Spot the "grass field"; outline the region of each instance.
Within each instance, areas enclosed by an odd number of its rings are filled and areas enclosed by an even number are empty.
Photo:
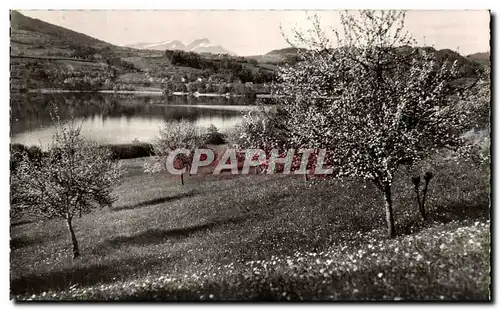
[[[74,224],[83,257],[75,262],[71,260],[70,242],[64,221],[53,221],[20,223],[11,226],[11,295],[18,300],[44,299],[197,300],[247,300],[430,299],[438,300],[461,299],[489,300],[490,277],[489,172],[466,163],[443,163],[433,168],[436,176],[432,181],[427,205],[431,217],[425,224],[420,220],[410,180],[401,174],[394,187],[396,228],[400,235],[391,240],[386,238],[382,199],[373,185],[359,180],[304,180],[301,176],[263,175],[232,176],[227,174],[217,176],[203,175],[185,177],[185,186],[180,185],[179,178],[163,174],[150,175],[142,173],[143,158],[122,161],[125,171],[123,182],[115,190],[118,200],[111,209],[104,209],[75,220]]]

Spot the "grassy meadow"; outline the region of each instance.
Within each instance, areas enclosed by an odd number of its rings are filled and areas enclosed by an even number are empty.
[[[275,300],[322,300],[367,299],[408,300],[418,299],[449,300],[457,299],[490,300],[490,271],[489,167],[477,167],[467,163],[441,162],[433,167],[435,174],[430,186],[427,205],[430,218],[425,223],[420,219],[410,178],[401,172],[394,187],[394,203],[397,237],[391,240],[386,237],[382,196],[371,183],[358,180],[304,180],[303,176],[206,174],[185,177],[185,186],[181,185],[178,176],[142,173],[146,158],[122,160],[125,173],[115,192],[118,199],[112,207],[75,219],[74,226],[82,253],[80,260],[72,261],[69,236],[64,221],[19,222],[11,224],[11,296],[17,300]]]

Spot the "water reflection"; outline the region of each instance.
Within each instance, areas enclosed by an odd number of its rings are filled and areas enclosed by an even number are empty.
[[[194,126],[207,127],[212,123],[223,132],[227,132],[241,122],[242,111],[253,108],[240,99],[210,98],[198,99],[194,98],[178,97],[167,99],[163,97],[150,97],[122,96],[98,94],[59,94],[55,95],[23,94],[11,97],[11,142],[29,145],[45,145],[50,141],[55,130],[51,115],[55,105],[61,119],[68,119],[73,116],[77,121],[82,123],[82,134],[86,137],[100,143],[129,143],[136,139],[140,141],[149,142],[153,141],[160,127],[164,121],[185,119],[191,122]]]

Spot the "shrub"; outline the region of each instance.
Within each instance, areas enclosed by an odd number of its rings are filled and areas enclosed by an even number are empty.
[[[40,147],[34,146],[28,147],[22,144],[11,144],[10,151],[10,168],[11,172],[15,172],[17,168],[23,159],[24,156],[27,155],[27,158],[35,165],[40,163],[43,155],[44,155]]]
[[[39,163],[41,161],[43,153],[42,152],[41,148],[37,146],[29,146],[31,147],[27,148],[27,153],[30,160],[35,163]]]
[[[121,159],[130,159],[142,157],[146,157],[151,156],[154,152],[153,145],[149,143],[132,143],[130,144],[126,144],[104,145],[100,147],[105,148],[109,148],[112,154],[112,158],[116,160]]]
[[[179,149],[186,149],[190,151],[190,155],[182,154],[178,154],[174,159],[175,165],[175,169],[180,169],[187,168],[188,171],[191,165],[195,149],[201,147],[203,143],[202,135],[199,130],[187,121],[185,120],[177,121],[165,122],[159,132],[159,136],[156,141],[154,148],[156,157],[156,161],[151,165],[147,164],[145,166],[145,172],[153,173],[168,170],[166,163],[172,151]],[[180,173],[181,184],[184,184],[183,173]]]
[[[11,173],[16,171],[17,168],[21,162],[23,158],[23,155],[27,153],[27,148],[25,145],[21,144],[11,144],[10,147],[10,169]]]
[[[211,124],[207,129],[207,130],[203,137],[204,144],[208,145],[209,144],[218,145],[225,144],[226,142],[226,138],[224,134],[220,133],[218,129],[215,125]]]

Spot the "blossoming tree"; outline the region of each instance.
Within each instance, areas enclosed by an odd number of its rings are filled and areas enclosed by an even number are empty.
[[[114,201],[112,190],[119,180],[120,174],[120,169],[117,162],[112,161],[110,151],[84,139],[80,134],[80,127],[75,125],[74,122],[63,123],[57,118],[56,123],[57,130],[47,152],[37,161],[31,160],[26,153],[22,155],[22,159],[11,176],[11,211],[13,216],[20,216],[26,214],[48,218],[60,218],[65,220],[71,237],[73,258],[78,258],[81,254],[73,225],[73,218],[89,213],[99,207],[111,206]]]
[[[151,164],[145,164],[145,172],[155,173],[168,170],[170,165],[168,162],[169,157],[173,157],[172,167],[177,170],[185,169],[189,172],[195,150],[203,145],[203,136],[197,128],[185,120],[175,121],[165,122],[163,126],[159,129],[159,134],[154,145],[155,161]],[[184,185],[184,173],[180,173],[181,184]],[[183,152],[176,154],[172,153],[180,150],[185,150],[187,152]]]
[[[328,149],[327,162],[336,167],[337,177],[360,177],[371,180],[380,191],[384,199],[388,236],[395,237],[392,191],[394,176],[400,165],[424,158],[441,148],[457,148],[464,144],[462,135],[467,125],[467,111],[457,105],[458,90],[450,82],[458,78],[457,64],[448,62],[436,63],[432,49],[411,47],[415,42],[404,28],[405,13],[398,11],[361,11],[356,14],[345,12],[340,13],[341,29],[333,30],[331,35],[321,29],[319,18],[312,18],[313,28],[309,33],[294,29],[290,43],[296,46],[306,46],[308,49],[298,49],[302,61],[293,66],[286,66],[280,69],[280,82],[276,93],[280,110],[284,112],[281,117],[290,145],[304,149]]]

